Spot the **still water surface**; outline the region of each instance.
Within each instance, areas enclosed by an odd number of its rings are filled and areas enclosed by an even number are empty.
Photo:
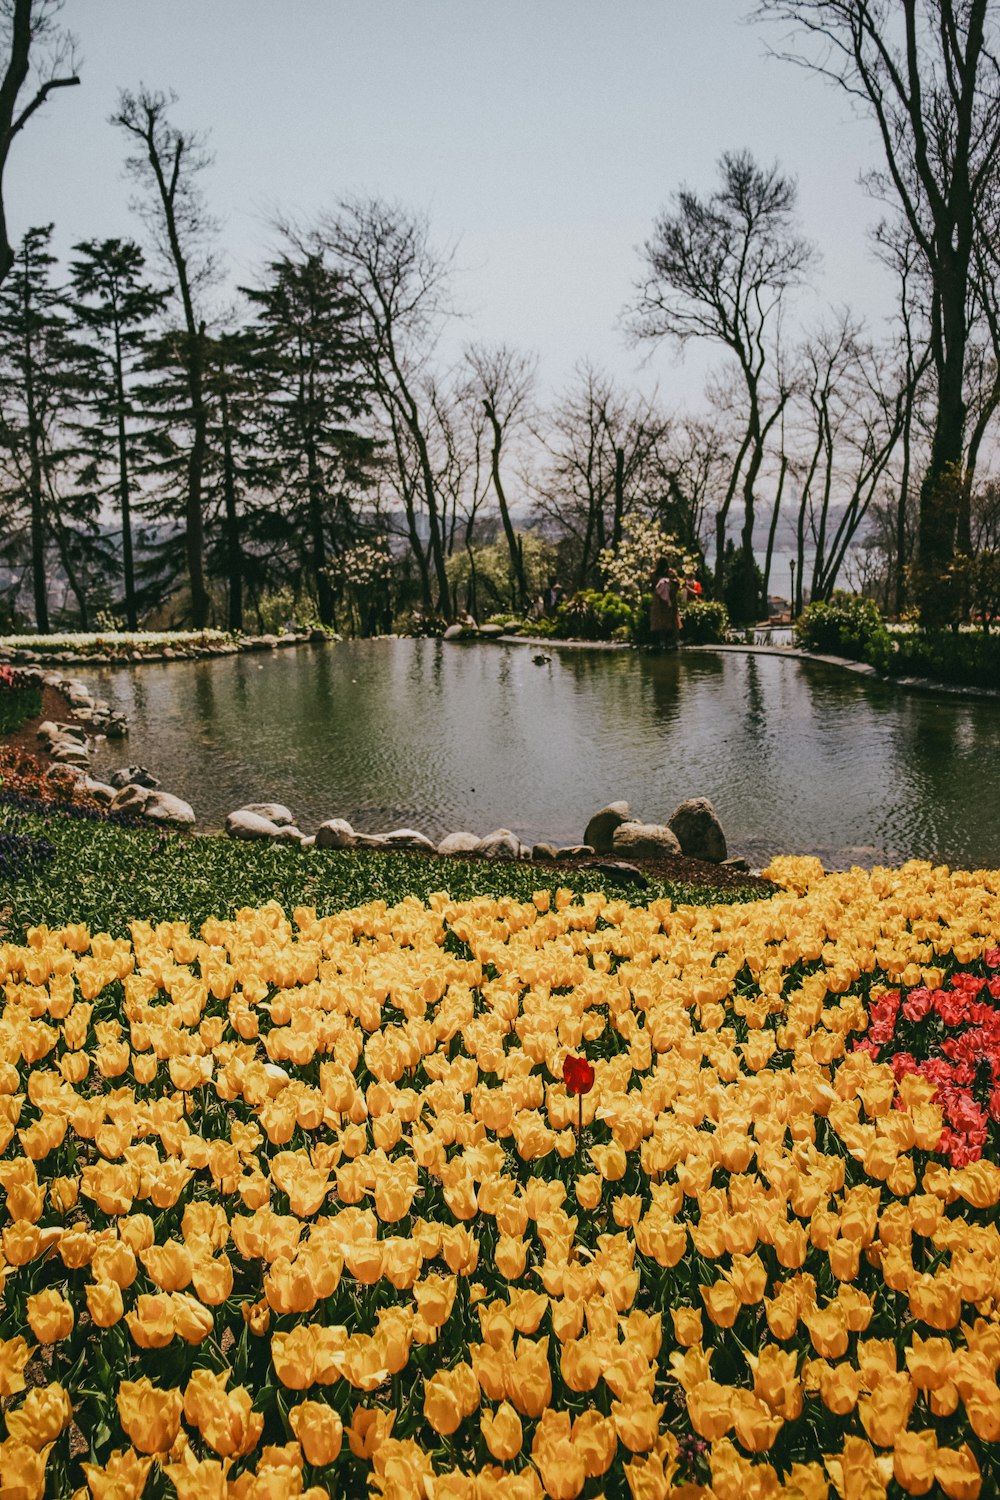
[[[384,639],[180,664],[80,671],[130,722],[129,740],[100,747],[94,774],[131,760],[147,765],[168,789],[192,802],[201,826],[220,827],[227,813],[250,799],[287,802],[306,831],[335,815],[370,833],[410,825],[436,838],[461,827],[481,834],[504,825],[526,840],[579,841],[590,813],[610,800],[626,799],[639,819],[659,823],[687,796],[708,795],[719,812],[731,849],[759,865],[775,852],[817,853],[833,868],[918,857],[975,867],[1000,865],[1000,703],[911,693],[823,665],[771,656],[700,652],[672,656],[543,648],[550,659],[536,665],[532,647]]]

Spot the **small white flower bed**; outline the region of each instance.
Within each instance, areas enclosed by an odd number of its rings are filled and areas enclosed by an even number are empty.
[[[228,633],[218,629],[180,631],[133,631],[71,632],[60,634],[12,635],[0,637],[0,650],[7,651],[20,649],[49,651],[68,650],[87,652],[104,648],[129,650],[137,648],[219,643],[228,639]]]

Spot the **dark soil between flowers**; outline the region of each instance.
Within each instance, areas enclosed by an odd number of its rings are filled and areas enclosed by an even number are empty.
[[[37,734],[38,727],[44,722],[49,721],[64,723],[74,723],[72,707],[67,696],[58,689],[46,684],[42,686],[42,710],[40,714],[27,721],[17,729],[0,737],[0,746],[28,753],[37,759],[45,769],[54,763]]]
[[[633,872],[637,869],[646,880],[743,893],[753,892],[763,899],[773,896],[780,887],[767,879],[716,864],[679,855],[621,860],[612,855],[595,855],[569,860],[534,860],[522,862],[540,872],[558,872],[577,873],[585,871],[606,873],[609,883],[627,890],[639,891],[643,888]],[[473,856],[454,855],[448,857],[479,865],[488,863]]]

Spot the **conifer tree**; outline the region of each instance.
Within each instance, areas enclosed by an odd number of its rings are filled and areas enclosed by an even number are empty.
[[[301,563],[315,590],[321,624],[335,625],[336,596],[330,569],[336,558],[359,534],[355,498],[368,483],[377,444],[357,427],[369,410],[369,387],[361,371],[354,302],[342,276],[327,266],[321,253],[303,252],[295,258],[285,255],[269,265],[263,287],[244,289],[256,313],[255,325],[264,395],[261,411],[265,451],[275,470],[277,498],[290,541],[301,537]]]
[[[7,495],[14,515],[27,535],[36,629],[46,634],[50,630],[50,546],[54,543],[85,620],[87,593],[80,574],[81,551],[72,534],[74,521],[82,519],[68,497],[59,495],[59,480],[66,461],[65,436],[59,420],[72,394],[66,319],[62,307],[62,294],[51,278],[55,259],[49,251],[52,225],[29,229],[15,253],[14,264],[0,290],[0,437]],[[96,531],[93,515],[82,517]]]
[[[78,379],[77,400],[84,422],[77,428],[81,468],[80,481],[102,500],[111,495],[116,497],[121,527],[125,614],[129,630],[138,626],[133,534],[135,471],[142,449],[142,428],[137,418],[141,396],[136,389],[137,373],[147,352],[151,319],[163,308],[165,293],[152,287],[144,277],[145,264],[142,249],[132,241],[111,240],[83,242],[74,247],[78,258],[70,264],[72,288],[71,304],[76,336],[74,351]]]

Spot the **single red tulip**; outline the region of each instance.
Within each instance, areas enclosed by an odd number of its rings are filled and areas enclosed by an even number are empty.
[[[585,1058],[571,1055],[567,1055],[563,1069],[563,1080],[570,1095],[582,1095],[589,1092],[593,1087],[595,1076],[594,1066]]]

